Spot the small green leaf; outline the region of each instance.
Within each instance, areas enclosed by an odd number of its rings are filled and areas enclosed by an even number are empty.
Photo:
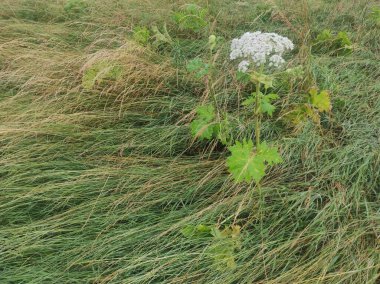
[[[272,117],[273,113],[274,112],[276,108],[275,106],[271,104],[271,101],[279,98],[277,94],[271,93],[267,95],[262,95],[261,100],[261,108],[260,108],[262,113],[266,113],[270,116]]]
[[[260,113],[266,113],[270,116],[272,116],[276,108],[275,106],[271,104],[271,101],[279,98],[277,94],[271,93],[267,95],[265,95],[260,92],[260,99],[261,103],[260,108]],[[242,105],[245,106],[250,106],[255,105],[256,101],[256,92],[254,92],[250,97],[243,101]]]
[[[209,64],[203,62],[203,60],[199,58],[196,58],[189,61],[186,66],[188,72],[193,73],[194,73],[195,77],[199,79],[209,74]]]
[[[233,140],[233,131],[231,123],[229,119],[228,118],[228,114],[227,116],[226,114],[224,119],[220,121],[219,125],[217,125],[217,137],[222,144],[225,145],[230,145]]]
[[[192,225],[188,225],[182,229],[181,230],[182,235],[186,237],[187,238],[197,238],[212,237],[211,231],[212,229],[213,228],[202,224],[200,224],[196,226]]]
[[[280,98],[279,97],[278,95],[274,93],[272,93],[265,95],[264,98],[269,101],[275,100]]]
[[[352,49],[352,43],[348,36],[347,32],[342,31],[338,33],[337,38],[336,40],[339,41],[340,47],[347,49]]]
[[[266,143],[265,141],[261,143],[259,148],[258,155],[259,156],[264,160],[266,161],[268,165],[273,166],[271,165],[282,163],[283,161],[281,157],[278,152],[278,150],[274,147],[269,147]]]
[[[215,117],[215,110],[213,106],[211,105],[202,105],[204,106],[199,106],[196,111],[197,113],[197,118],[190,124],[191,131],[194,137],[198,137],[202,139],[210,139],[216,134],[217,130],[217,125],[214,121]]]
[[[317,88],[312,88],[309,92],[310,96],[310,100],[312,105],[316,108],[317,108],[319,112],[326,112],[330,111],[332,107],[329,93],[327,90],[324,90],[319,93],[318,92],[316,89]]]
[[[294,108],[285,116],[285,120],[289,122],[295,126],[299,126],[309,118],[311,118],[313,122],[319,124],[320,122],[320,117],[318,112],[313,109],[312,108],[309,104],[302,104]]]
[[[317,35],[316,41],[318,42],[329,41],[333,40],[333,35],[331,31],[332,30],[326,29],[325,28],[322,32]]]
[[[146,45],[148,42],[150,37],[150,33],[149,29],[145,27],[140,27],[138,26],[133,29],[133,36],[134,40],[142,45]]]
[[[205,233],[211,233],[211,227],[201,224],[196,227],[196,228],[198,232]]]
[[[261,113],[266,113],[271,117],[272,117],[274,110],[275,112],[276,107],[267,101],[263,100],[261,102],[261,109],[260,107]]]
[[[240,230],[241,230],[240,226],[236,225],[230,225],[232,226],[226,227],[222,230],[216,227],[212,229],[213,240],[209,247],[206,249],[206,253],[214,260],[214,264],[217,269],[225,271],[226,268],[232,269],[236,268],[235,253],[236,250],[241,249]]]
[[[249,97],[242,102],[242,105],[245,106],[250,106],[255,104],[256,100],[254,96],[253,95]]]

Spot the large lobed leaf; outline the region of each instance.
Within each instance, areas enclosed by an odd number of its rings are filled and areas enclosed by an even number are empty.
[[[242,142],[237,142],[232,146],[228,148],[231,152],[231,156],[227,158],[227,165],[236,182],[243,182],[241,181],[251,182],[253,179],[257,184],[265,176],[265,172],[268,165],[272,165],[283,162],[281,158],[277,151],[277,149],[273,147],[269,147],[265,142],[261,143],[258,149],[254,152],[254,146],[251,140],[247,141],[245,140]]]

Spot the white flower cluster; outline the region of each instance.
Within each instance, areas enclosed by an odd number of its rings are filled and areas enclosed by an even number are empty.
[[[240,37],[232,40],[230,58],[232,60],[240,58],[243,59],[238,66],[239,71],[246,72],[249,68],[251,64],[258,66],[265,65],[267,62],[270,67],[279,68],[285,61],[282,56],[285,52],[294,48],[294,43],[286,37],[281,36],[275,33],[263,33],[258,31],[253,33],[247,32]]]

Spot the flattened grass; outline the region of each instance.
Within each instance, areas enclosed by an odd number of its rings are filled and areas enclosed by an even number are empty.
[[[203,85],[187,75],[182,68],[186,58],[186,39],[178,44],[176,51],[162,52],[136,46],[127,38],[131,25],[163,20],[169,20],[168,9],[177,6],[164,2],[159,8],[154,1],[115,1],[106,9],[96,9],[105,3],[95,0],[90,13],[75,19],[62,17],[64,0],[48,2],[51,9],[40,11],[32,8],[43,1],[10,1],[2,3],[0,42],[0,283],[355,283],[376,283],[379,275],[379,255],[380,117],[378,31],[366,18],[371,2],[319,1],[310,5],[312,30],[346,28],[352,36],[355,46],[353,54],[342,57],[312,55],[310,70],[319,87],[332,90],[333,119],[321,129],[310,122],[298,132],[290,132],[278,141],[285,162],[269,173],[262,183],[263,203],[253,185],[235,185],[226,171],[225,163],[226,149],[212,143],[194,142],[189,132],[188,123],[196,106],[202,99]],[[260,27],[298,37],[276,12],[281,11],[296,28],[304,19],[302,7],[297,9],[288,0],[254,5],[232,1],[210,1],[210,10],[214,16],[223,8],[217,19],[217,31],[221,31],[226,41],[243,31]],[[242,226],[242,248],[235,253],[236,269],[216,270],[207,251],[210,239],[186,239],[179,231],[188,224],[229,225],[235,222]],[[89,91],[82,88],[82,73],[94,62],[107,58],[119,61],[124,67],[123,81],[104,81]],[[218,87],[227,107],[232,105],[230,96],[238,92],[228,85],[228,75],[224,74]],[[241,19],[228,17],[224,6],[244,13]],[[278,135],[269,122],[262,133],[275,139]]]

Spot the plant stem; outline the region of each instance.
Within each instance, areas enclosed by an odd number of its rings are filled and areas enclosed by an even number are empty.
[[[257,152],[260,144],[260,138],[261,116],[261,109],[260,111],[261,103],[260,82],[256,82],[256,93],[255,114],[255,132],[256,146],[256,150]],[[264,198],[261,186],[259,181],[256,185],[258,191],[259,199],[258,204],[258,208],[260,220],[260,231],[262,248],[264,248],[264,236],[263,231],[264,233],[263,224],[263,212]],[[266,268],[265,259],[263,255],[264,268],[266,274]]]
[[[208,59],[209,69],[207,86],[209,94],[211,94],[216,112],[217,114],[218,122],[220,119],[220,115],[219,111],[218,104],[214,87],[214,61],[215,59],[212,51],[210,48],[209,53],[209,61]]]
[[[256,95],[255,114],[255,133],[256,145],[256,149],[259,147],[260,143],[260,135],[261,119],[261,115],[260,108],[261,104],[260,87],[260,82],[257,82],[256,85]]]

